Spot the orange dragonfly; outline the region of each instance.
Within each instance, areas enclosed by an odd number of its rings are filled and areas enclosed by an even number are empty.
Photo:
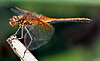
[[[18,28],[18,29],[15,33],[15,35],[18,34],[18,33],[21,28],[21,38],[18,39],[20,39],[24,38],[24,43],[27,48],[31,50],[34,50],[38,48],[43,45],[45,45],[48,41],[53,35],[55,31],[54,27],[49,23],[53,23],[66,22],[89,22],[92,20],[88,18],[50,18],[46,16],[40,15],[36,14],[38,13],[28,11],[26,10],[21,9],[17,7],[10,9],[17,14],[19,15],[17,16],[13,16],[10,20],[9,22],[12,27]],[[24,32],[24,31],[26,31],[25,35]]]

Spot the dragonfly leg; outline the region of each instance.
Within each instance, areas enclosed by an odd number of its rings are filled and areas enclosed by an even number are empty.
[[[22,39],[23,37],[23,32],[24,28],[21,26],[20,25],[17,31],[16,31],[14,35],[17,35],[20,29],[21,29],[21,37],[17,39]]]
[[[31,40],[29,43],[29,45],[27,47],[28,49],[31,44],[33,39],[28,29],[25,27],[25,29],[29,35]]]
[[[22,39],[23,37],[23,33],[24,29],[22,25],[21,28],[21,37],[17,39]]]
[[[26,48],[26,50],[24,52],[23,59],[24,57],[26,52],[31,44],[33,39],[28,29],[25,27],[25,29],[29,35],[31,40]]]
[[[21,28],[21,26],[19,26],[19,27],[15,33],[15,35],[18,33]]]

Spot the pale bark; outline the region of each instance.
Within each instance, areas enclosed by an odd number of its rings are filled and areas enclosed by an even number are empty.
[[[32,54],[28,49],[27,51],[25,52],[26,49],[26,48],[17,38],[17,36],[13,35],[11,36],[6,40],[12,49],[21,60],[22,61],[38,61]],[[24,56],[24,51],[25,53],[25,54]]]

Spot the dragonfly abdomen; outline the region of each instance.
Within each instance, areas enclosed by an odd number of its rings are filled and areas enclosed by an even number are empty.
[[[64,18],[66,19],[62,18],[64,19],[51,19],[53,20],[49,23],[56,23],[69,22],[89,22],[93,20],[86,18]]]

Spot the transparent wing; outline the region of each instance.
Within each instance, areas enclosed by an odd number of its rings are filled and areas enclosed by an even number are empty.
[[[12,11],[16,14],[21,15],[25,13],[26,13],[26,11],[21,9],[17,7],[13,7],[15,8],[11,8],[11,12]]]
[[[32,12],[18,8],[19,7],[14,7],[16,8],[11,8],[11,11],[18,15],[24,15],[22,16],[33,18],[36,14],[37,16],[39,15],[35,12]]]
[[[29,32],[32,38],[32,42],[29,47],[30,50],[33,50],[39,48],[41,46],[46,44],[52,36],[54,34],[54,30],[55,31],[53,26],[48,23],[44,23],[40,24],[37,24],[30,26]],[[29,34],[27,32],[24,37],[24,42],[26,46],[28,46],[31,40]]]

